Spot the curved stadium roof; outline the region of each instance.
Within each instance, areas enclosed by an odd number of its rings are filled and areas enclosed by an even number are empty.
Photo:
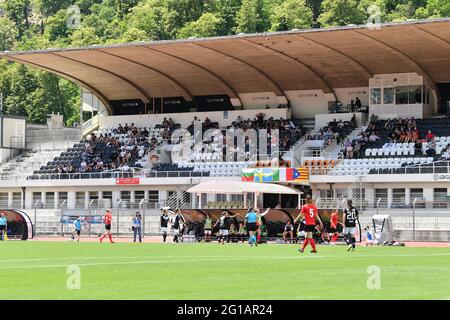
[[[365,26],[325,29],[297,30],[284,32],[240,35],[214,38],[135,43],[109,46],[93,46],[84,48],[0,53],[0,57],[46,70],[72,80],[91,90],[107,105],[111,100],[140,99],[147,103],[153,97],[168,97],[181,96],[190,101],[195,96],[225,94],[237,99],[239,93],[273,92],[279,96],[284,96],[284,91],[295,90],[321,89],[326,93],[333,93],[334,88],[368,86],[368,81],[374,74],[414,72],[424,76],[431,85],[442,82],[450,82],[450,18],[400,23],[385,24],[379,29],[369,29]]]

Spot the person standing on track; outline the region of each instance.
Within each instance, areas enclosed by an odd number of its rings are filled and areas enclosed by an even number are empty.
[[[136,211],[135,215],[132,220],[133,238],[133,242],[136,242],[137,238],[138,235],[139,237],[139,242],[142,242],[142,218],[140,213]]]
[[[103,217],[103,221],[105,229],[105,230],[104,234],[100,237],[100,243],[102,243],[103,239],[107,237],[108,236],[111,244],[115,242],[112,239],[111,227],[113,218],[112,219],[111,209],[108,209]]]
[[[330,219],[330,226],[329,235],[331,235],[330,247],[331,246],[335,246],[335,242],[339,236],[339,233],[337,228],[339,223],[340,224],[342,225],[342,223],[338,222],[338,211],[336,208],[332,213]]]
[[[354,251],[356,246],[356,241],[355,237],[356,229],[356,223],[358,219],[359,215],[358,211],[352,204],[352,200],[347,200],[347,207],[344,211],[343,217],[344,233],[343,231],[345,240],[348,245],[347,251]]]
[[[205,219],[204,226],[204,230],[205,242],[211,242],[212,224],[212,220],[210,215],[207,215]]]
[[[294,227],[289,220],[288,220],[284,228],[283,235],[283,239],[285,243],[288,243],[287,238],[288,234],[289,236],[289,242],[292,242],[293,240],[293,233]]]
[[[163,243],[166,243],[167,236],[168,230],[168,226],[170,219],[169,215],[168,214],[168,210],[167,208],[163,208],[162,213],[160,220],[160,226],[163,237]]]
[[[7,232],[7,222],[6,213],[4,212],[2,212],[0,216],[0,241],[4,241],[5,240],[5,236]]]
[[[73,222],[74,227],[74,231],[72,233],[72,240],[75,240],[75,233],[77,236],[77,242],[81,241],[80,240],[81,229],[82,227],[81,221],[81,217],[78,216]]]
[[[179,243],[179,239],[180,229],[182,229],[183,223],[180,209],[176,209],[175,214],[175,216],[172,224],[173,238],[173,244],[178,243]]]
[[[252,247],[254,243],[257,247],[257,243],[255,233],[257,230],[257,219],[258,219],[256,211],[251,208],[250,208],[245,218],[244,227],[247,230],[249,234],[249,243]]]
[[[260,243],[262,231],[261,228],[263,223],[262,222],[262,217],[269,213],[270,209],[269,207],[267,210],[262,213],[260,209],[256,209],[257,217],[257,224],[256,237],[257,243]]]
[[[294,220],[294,224],[299,221],[303,218],[305,219],[305,240],[302,247],[299,251],[303,253],[308,243],[311,245],[312,249],[311,253],[317,253],[315,242],[313,236],[314,230],[315,232],[316,221],[318,221],[322,230],[323,225],[318,216],[318,212],[317,208],[313,203],[311,196],[306,196],[306,204],[302,207],[301,212],[298,217]]]

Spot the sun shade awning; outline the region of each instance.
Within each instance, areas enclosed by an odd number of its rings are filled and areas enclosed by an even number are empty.
[[[293,188],[287,186],[271,183],[256,183],[248,182],[226,181],[210,181],[206,182],[203,182],[193,187],[188,190],[189,193],[194,193],[198,194],[202,193],[209,194],[234,194],[255,193],[264,194],[262,193],[283,194],[302,194],[302,192]]]

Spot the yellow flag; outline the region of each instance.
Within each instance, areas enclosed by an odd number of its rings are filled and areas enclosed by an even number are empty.
[[[8,239],[7,233],[5,230],[4,235],[4,240],[7,241]]]

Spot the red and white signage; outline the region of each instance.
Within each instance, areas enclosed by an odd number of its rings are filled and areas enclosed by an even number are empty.
[[[140,179],[138,178],[117,178],[116,181],[116,185],[139,185],[140,183]]]

